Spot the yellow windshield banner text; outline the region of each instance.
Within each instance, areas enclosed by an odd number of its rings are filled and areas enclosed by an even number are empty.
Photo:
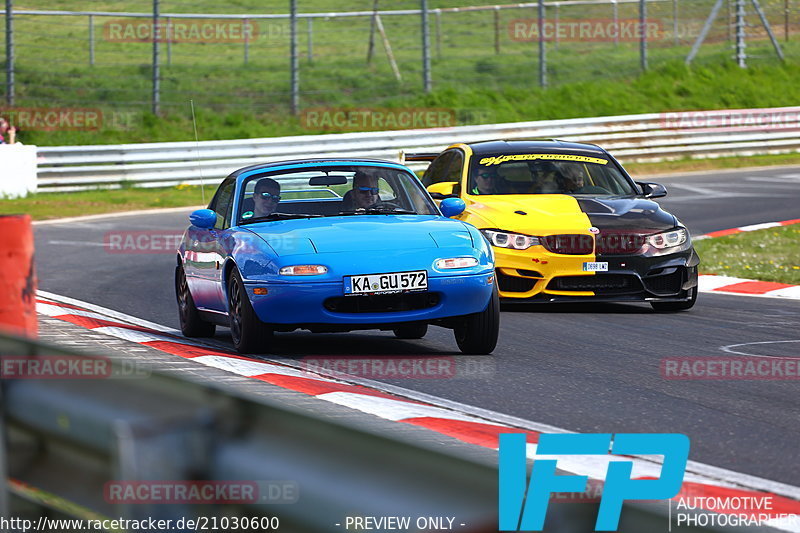
[[[605,165],[608,163],[608,160],[599,158],[568,154],[509,154],[482,158],[479,163],[486,166],[498,165],[508,161],[512,161],[547,160],[572,161]]]

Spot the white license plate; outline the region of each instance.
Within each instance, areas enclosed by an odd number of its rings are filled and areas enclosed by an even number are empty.
[[[406,292],[423,290],[427,289],[427,271],[424,270],[420,271],[389,273],[364,275],[355,275],[350,277],[349,287],[346,284],[346,295],[371,294],[380,294]]]
[[[608,262],[583,262],[583,271],[608,271]]]

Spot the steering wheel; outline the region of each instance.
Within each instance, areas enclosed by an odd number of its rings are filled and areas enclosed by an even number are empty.
[[[382,208],[387,207],[385,208],[403,209],[403,207],[397,203],[392,201],[385,201],[381,200],[367,207],[372,208]]]

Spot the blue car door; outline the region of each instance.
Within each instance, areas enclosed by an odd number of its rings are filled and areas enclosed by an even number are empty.
[[[220,186],[208,208],[217,213],[217,221],[212,229],[204,229],[193,226],[188,230],[186,248],[187,252],[184,260],[185,270],[195,304],[199,309],[226,313],[225,291],[223,286],[222,269],[226,254],[221,244],[221,239],[226,237],[229,232],[235,183],[234,179],[226,179]]]

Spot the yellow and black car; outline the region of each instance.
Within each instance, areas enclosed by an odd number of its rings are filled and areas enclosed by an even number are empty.
[[[477,226],[491,244],[496,255],[497,277],[501,297],[506,301],[532,302],[629,301],[649,302],[656,311],[676,311],[692,308],[697,298],[697,267],[700,259],[694,250],[688,230],[673,216],[652,200],[667,195],[663,185],[647,182],[635,182],[609,153],[596,145],[556,141],[490,141],[467,144],[454,144],[439,154],[408,154],[405,161],[432,161],[421,180],[435,200],[458,196],[466,203],[466,210],[456,218]]]

